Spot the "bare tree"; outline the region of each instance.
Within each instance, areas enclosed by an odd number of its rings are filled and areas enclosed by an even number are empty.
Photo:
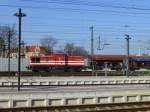
[[[1,37],[0,40],[0,57],[4,57],[4,52],[5,51],[4,48],[5,50],[4,46],[5,48],[4,43],[5,43],[3,39]]]
[[[17,43],[17,37],[16,36],[17,32],[15,28],[15,25],[11,26],[13,27],[6,25],[2,26],[0,26],[0,55],[5,54],[6,54],[6,50],[9,42],[8,43],[9,40],[8,39],[10,34],[10,46],[11,48],[16,47]]]
[[[64,52],[69,55],[73,55],[74,49],[75,47],[73,43],[66,43],[65,47],[64,48]]]
[[[64,52],[69,55],[77,55],[88,56],[88,54],[87,49],[86,51],[83,47],[79,46],[75,46],[74,43],[66,43],[65,47],[64,48]]]
[[[57,39],[51,36],[47,36],[42,39],[41,40],[41,45],[45,47],[46,47],[47,53],[49,53],[53,52],[54,48],[58,41],[57,40]]]
[[[76,46],[74,50],[73,54],[77,55],[81,55],[87,57],[88,56],[88,52],[89,51],[85,50],[85,48],[78,46]]]

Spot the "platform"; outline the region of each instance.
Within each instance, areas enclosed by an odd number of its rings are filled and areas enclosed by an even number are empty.
[[[150,76],[134,76],[130,77],[120,76],[116,77],[112,76],[104,77],[106,76],[87,76],[83,77],[21,77],[21,85],[44,85],[42,86],[48,85],[52,86],[65,85],[93,85],[99,85],[116,84],[150,84]],[[17,77],[1,77],[0,80],[0,86],[14,86],[18,84],[17,81]]]
[[[79,87],[74,86],[52,87],[38,87],[22,88],[22,90],[18,92],[16,88],[1,88],[0,91],[0,108],[10,108],[29,107],[38,107],[57,106],[77,105],[96,104],[105,104],[120,103],[139,102],[146,102],[150,101],[150,86],[148,85],[106,85],[108,86],[105,85],[101,86],[77,86]]]

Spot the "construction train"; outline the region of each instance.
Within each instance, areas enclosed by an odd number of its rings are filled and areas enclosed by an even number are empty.
[[[72,71],[86,71],[88,68],[88,70],[92,68],[91,66],[93,65],[95,70],[103,70],[105,67],[106,62],[107,64],[107,69],[111,70],[115,70],[120,71],[124,69],[125,69],[126,57],[125,55],[97,55],[87,56],[89,57],[85,59],[85,57],[84,56],[80,56],[74,55],[72,56],[64,54],[57,53],[53,53],[53,54],[45,56],[31,56],[30,58],[30,62],[28,68],[29,69],[35,72],[44,71],[50,72],[51,71],[63,70],[67,72]],[[130,70],[134,70],[145,69],[147,70],[150,69],[150,56],[138,56],[133,55],[129,56],[129,64]]]

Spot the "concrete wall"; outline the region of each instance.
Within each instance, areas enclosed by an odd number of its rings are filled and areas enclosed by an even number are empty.
[[[44,92],[37,91],[35,92],[30,91],[26,92],[15,92],[5,93],[1,92],[0,95],[0,108],[9,108],[28,107],[33,107],[58,106],[77,105],[96,104],[102,104],[119,103],[138,102],[143,102],[150,101],[150,91],[148,90],[143,91],[141,90],[132,91],[128,90],[129,91],[122,91],[109,92],[111,91],[105,92],[77,92],[71,93],[73,92],[63,93]]]
[[[0,71],[8,71],[8,58],[0,58]],[[13,71],[17,71],[18,69],[18,58],[11,58],[10,63],[10,70]],[[21,60],[21,70],[24,71],[28,71],[26,67],[27,66],[29,65],[29,60],[24,58],[22,59]]]

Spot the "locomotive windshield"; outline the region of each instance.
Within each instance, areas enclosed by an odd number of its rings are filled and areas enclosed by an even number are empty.
[[[40,58],[38,57],[31,57],[31,62],[34,63],[39,63],[40,62]]]

